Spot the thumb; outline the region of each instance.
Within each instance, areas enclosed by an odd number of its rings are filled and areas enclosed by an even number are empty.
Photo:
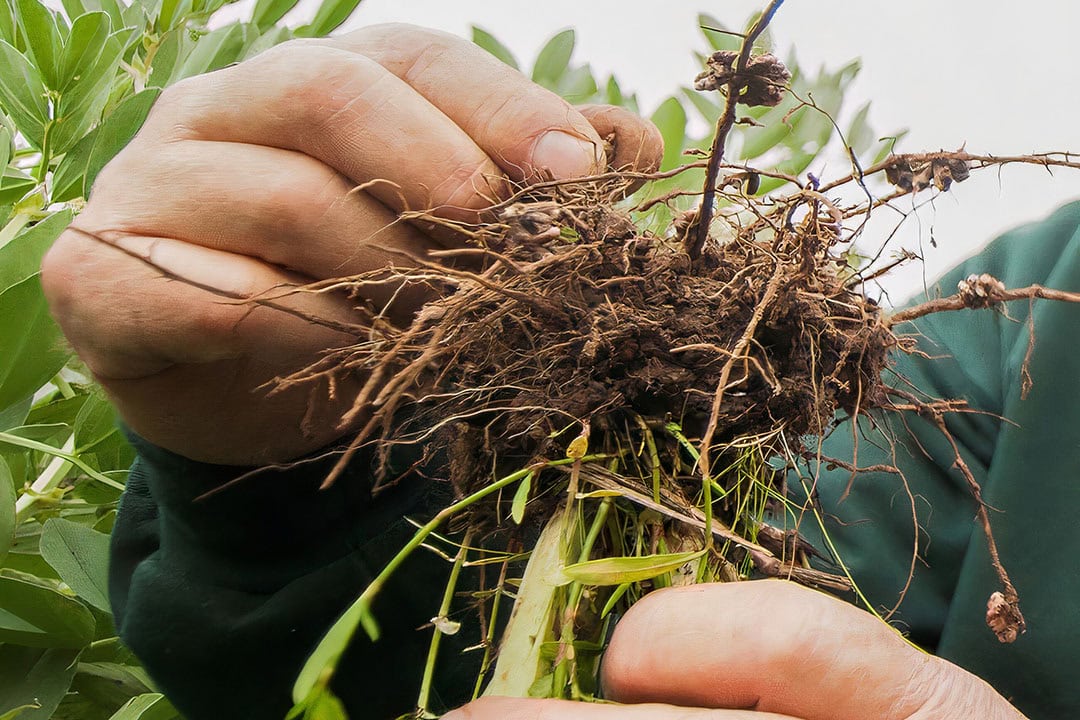
[[[897,632],[865,612],[827,595],[784,581],[770,580],[686,587],[652,593],[635,605],[618,625],[603,662],[603,682],[607,698],[626,703],[657,702],[712,708],[745,708],[794,716],[808,720],[841,720],[934,718],[938,720],[1016,720],[1024,717],[982,680],[958,667],[910,646]]]

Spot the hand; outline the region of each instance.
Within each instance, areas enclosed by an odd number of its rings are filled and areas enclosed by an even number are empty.
[[[290,459],[320,447],[350,431],[339,422],[363,378],[341,378],[333,401],[324,387],[302,386],[267,396],[267,383],[312,364],[326,350],[354,344],[357,334],[303,320],[303,315],[356,324],[355,301],[339,295],[287,292],[301,284],[397,265],[448,242],[395,219],[402,210],[432,209],[445,216],[472,220],[513,182],[580,176],[602,170],[602,136],[616,133],[616,161],[651,170],[663,152],[656,129],[625,111],[608,108],[575,109],[467,41],[442,33],[401,25],[383,25],[329,40],[288,42],[239,65],[178,83],[164,92],[140,133],[99,175],[89,201],[74,225],[108,242],[69,229],[44,259],[42,281],[53,312],[80,356],[111,395],[129,426],[149,440],[193,459],[224,464],[253,464]],[[393,320],[405,324],[423,297],[395,300]],[[395,287],[371,287],[363,299],[378,309],[387,303]],[[242,302],[270,290],[284,311]]]
[[[602,663],[602,683],[606,698],[625,705],[571,703],[566,701],[484,698],[446,716],[444,720],[550,720],[570,718],[585,720],[670,720],[674,718],[722,720],[1022,720],[1023,716],[983,681],[959,667],[915,649],[879,620],[841,601],[785,581],[767,581],[691,586],[654,592],[633,606],[618,625]]]

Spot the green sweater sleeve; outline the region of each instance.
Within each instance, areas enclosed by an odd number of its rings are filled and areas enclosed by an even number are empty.
[[[441,482],[414,478],[372,498],[367,460],[359,461],[327,492],[317,488],[335,458],[307,463],[284,471],[264,471],[203,500],[198,497],[246,470],[196,463],[132,437],[139,453],[123,496],[111,543],[110,594],[120,635],[144,663],[152,677],[188,720],[239,718],[282,720],[291,705],[289,692],[300,667],[327,628],[412,534],[415,529],[404,517],[425,517],[445,504],[448,492]],[[360,636],[345,656],[334,686],[354,718],[389,718],[413,709],[431,630],[420,630],[436,612],[449,571],[446,562],[422,551],[396,574],[373,609],[386,639],[375,644]],[[457,662],[436,685],[436,699],[452,705],[462,701],[461,692],[470,688],[467,662]],[[464,643],[477,643],[478,635],[463,630],[460,641],[451,640],[448,654]]]
[[[853,430],[851,424],[840,427],[822,448],[825,456],[856,461],[859,466],[896,465],[904,474],[870,473],[855,477],[849,497],[841,501],[852,475],[844,469],[822,470],[816,484],[824,507],[835,517],[826,525],[839,553],[872,604],[886,610],[900,604],[893,620],[918,642],[986,679],[1034,720],[1080,717],[1080,688],[1072,674],[1080,644],[1080,573],[1077,569],[1080,535],[1076,517],[1080,496],[1077,469],[1080,464],[1080,362],[1076,353],[1080,305],[1039,300],[1032,304],[1035,340],[1029,366],[1034,385],[1024,398],[1022,370],[1028,349],[1029,304],[1023,300],[995,310],[966,310],[928,316],[902,329],[918,336],[921,354],[897,356],[888,382],[911,391],[913,387],[934,397],[966,399],[974,412],[949,414],[948,426],[981,487],[1003,562],[1017,588],[1029,630],[1011,645],[1001,645],[984,624],[987,597],[1000,587],[992,568],[983,532],[974,520],[975,504],[953,460],[953,451],[932,423],[910,415],[876,415]],[[939,281],[940,294],[953,294],[959,280],[973,273],[990,273],[1012,289],[1033,284],[1080,292],[1080,202],[1064,207],[1044,222],[1009,232]]]

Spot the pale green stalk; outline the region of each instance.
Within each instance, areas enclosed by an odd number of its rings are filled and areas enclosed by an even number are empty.
[[[17,499],[15,512],[16,522],[21,523],[30,515],[40,498],[58,487],[72,465],[70,461],[60,456],[56,455],[45,469],[31,484],[30,488],[23,492]],[[61,453],[71,453],[74,448],[74,433],[67,438],[61,449]]]
[[[417,702],[417,713],[421,718],[436,717],[429,712],[428,706],[440,641],[444,634],[436,621],[434,628]],[[467,547],[471,538],[471,530],[466,535],[456,555],[438,612],[436,619],[448,617],[458,581],[467,553]]]
[[[563,656],[553,668],[553,689],[555,697],[563,697],[563,693],[568,677],[574,691],[578,692],[575,651],[573,647],[574,637],[573,621],[585,587],[581,582],[575,581],[570,586],[566,608],[562,620],[562,626],[560,630],[560,652]],[[605,498],[599,507],[584,541],[578,558],[579,563],[588,561],[593,547],[605,522],[611,506],[611,498]]]
[[[500,571],[500,576],[493,595],[492,609],[484,641],[484,651],[480,669],[476,681],[472,697],[474,700],[479,697],[483,682],[491,663],[492,649],[494,645],[502,593],[510,560],[507,557],[504,561]]]
[[[115,489],[122,491],[125,488],[123,484],[109,478],[91,467],[75,455],[71,454],[74,449],[74,439],[72,435],[61,449],[42,443],[5,432],[0,432],[0,442],[39,451],[54,457],[64,459],[77,467],[95,480]]]

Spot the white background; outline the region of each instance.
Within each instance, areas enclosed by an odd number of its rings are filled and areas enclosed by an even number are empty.
[[[882,135],[907,126],[911,131],[897,149],[905,152],[965,147],[975,153],[1012,154],[1080,148],[1080,4],[1064,0],[787,0],[771,27],[781,57],[794,45],[802,66],[835,68],[860,57],[864,68],[848,95],[850,109],[872,99],[872,127]],[[528,67],[544,40],[565,27],[577,28],[576,62],[589,62],[600,77],[614,71],[625,89],[637,91],[646,115],[680,84],[688,84],[698,70],[691,51],[707,49],[696,24],[696,12],[707,11],[736,28],[767,3],[763,0],[715,0],[711,2],[619,0],[365,0],[344,29],[392,20],[441,28],[467,37],[471,23],[491,31]],[[922,252],[927,264],[892,279],[888,285],[894,301],[922,289],[924,278],[933,278],[1010,226],[1041,218],[1066,201],[1080,198],[1080,171],[1056,171],[1052,177],[1039,168],[1010,166],[1000,172],[984,171],[940,198],[899,236],[902,244]],[[306,0],[286,19],[295,24],[311,16],[320,0]],[[229,11],[244,16],[244,5]],[[932,233],[938,247],[928,244]]]

